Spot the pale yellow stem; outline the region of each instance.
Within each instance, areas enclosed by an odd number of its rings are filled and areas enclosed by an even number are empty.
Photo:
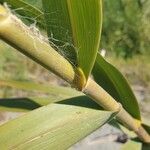
[[[122,123],[129,129],[134,131],[142,141],[147,142],[145,143],[150,143],[150,136],[141,125],[140,121],[139,121],[135,119],[122,107],[120,103],[119,103],[110,95],[101,87],[93,80],[91,78],[87,81],[87,85],[84,87],[83,92],[106,110],[115,111],[119,111],[119,112],[116,116],[117,120],[118,120]]]
[[[0,37],[6,42],[16,48],[23,53],[42,65],[43,66],[49,70],[50,70],[65,80],[71,83],[73,82],[75,77],[75,73],[73,68],[71,64],[57,52],[46,42],[44,41],[42,36],[35,33],[27,26],[20,20],[15,16],[9,12],[10,11],[4,8],[5,7],[0,6]]]

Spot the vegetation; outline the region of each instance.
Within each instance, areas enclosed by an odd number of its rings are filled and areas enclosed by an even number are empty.
[[[14,1],[8,0],[7,2],[13,6],[14,8],[23,7],[23,10],[16,12],[27,17],[26,23],[30,22],[29,16],[35,18],[38,12],[40,17],[37,18],[37,23],[42,30],[47,26],[48,39],[46,38],[33,26],[28,27],[22,22],[6,8],[2,6],[0,8],[0,37],[6,42],[44,67],[57,75],[69,83],[80,92],[78,92],[73,89],[38,85],[31,83],[23,83],[11,81],[1,80],[0,85],[4,86],[20,88],[28,90],[38,90],[47,93],[51,93],[50,97],[43,98],[35,97],[17,99],[12,104],[11,99],[3,99],[1,102],[1,110],[22,111],[31,111],[24,115],[1,126],[0,129],[1,137],[0,144],[2,148],[16,148],[25,149],[29,148],[34,149],[46,148],[65,149],[78,141],[114,117],[120,122],[129,129],[133,130],[137,135],[141,142],[146,143],[150,143],[150,137],[147,129],[142,121],[137,101],[130,87],[125,79],[117,69],[103,59],[101,55],[98,53],[100,41],[102,18],[102,4],[100,0],[82,1],[69,1],[63,0],[61,4],[59,1],[53,1],[43,0],[43,11],[19,0]],[[139,143],[131,142],[128,147],[133,144],[139,147]],[[94,77],[95,81],[90,77],[91,73]],[[101,111],[101,105],[106,111]],[[92,98],[97,104],[93,103]],[[12,133],[8,132],[9,130],[13,131]],[[21,138],[17,137],[22,134]]]
[[[140,54],[146,52],[144,51],[149,51],[149,46],[150,41],[149,36],[150,32],[149,28],[150,4],[149,0],[131,0],[133,1],[127,0],[112,0],[111,2],[108,0],[103,0],[103,13],[105,17],[103,19],[103,24],[101,42],[100,49],[105,49],[112,52],[115,52],[117,56],[121,56],[125,58],[128,58],[133,56],[136,54]],[[42,10],[42,5],[40,0],[23,0],[37,7]],[[32,22],[34,22],[33,18]],[[31,21],[31,17],[30,20]]]
[[[108,0],[104,0],[103,2],[104,8],[103,10],[104,14],[102,34],[101,43],[101,48],[108,50],[112,52],[115,52],[117,56],[121,56],[125,58],[128,58],[134,56],[135,54],[139,54],[143,53],[149,49],[149,42],[150,44],[149,37],[149,23],[150,17],[149,19],[150,9],[150,2],[147,0],[131,0],[133,1],[127,0],[114,0],[110,1]]]

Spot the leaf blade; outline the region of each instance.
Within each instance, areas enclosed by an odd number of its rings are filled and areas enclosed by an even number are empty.
[[[77,57],[77,54],[75,49],[73,45],[72,32],[69,15],[67,5],[67,0],[46,0],[42,0],[43,7],[45,19],[46,21],[48,37],[49,37],[51,44],[55,46],[57,51],[63,55],[64,57],[68,58],[70,62],[71,62],[75,65],[77,65],[76,61]]]
[[[44,16],[43,12],[41,10],[26,2],[21,0],[0,0],[0,3],[4,4],[2,3],[6,2],[9,6],[11,6],[12,9],[15,9],[15,12],[22,16],[29,21],[31,21],[33,23],[37,21],[37,23],[40,25],[38,26],[45,27],[45,23]]]
[[[4,112],[8,111],[15,112],[27,112],[43,106],[53,103],[63,101],[67,99],[73,99],[82,97],[87,100],[88,103],[89,98],[88,98],[83,94],[79,95],[77,94],[75,95],[63,95],[55,96],[57,95],[52,95],[45,97],[27,97],[17,98],[19,97],[15,98],[4,98],[0,99],[0,112]]]
[[[58,90],[61,96],[61,94],[64,95],[71,95],[79,93],[78,94],[80,93],[76,91],[75,90],[68,87],[58,86],[42,84],[32,82],[28,81],[24,81],[10,80],[4,80],[0,79],[0,86],[3,87],[9,87],[23,90],[30,91],[39,91],[45,93],[56,95],[56,93]],[[58,93],[57,94],[58,96]]]
[[[113,117],[112,112],[101,111],[99,110],[86,108],[81,106],[68,105],[64,104],[50,104],[52,105],[45,106],[20,117],[5,124],[0,127],[0,131],[1,135],[0,138],[0,142],[1,148],[8,148],[25,149],[29,147],[33,149],[44,148],[44,147],[54,149],[52,148],[59,149],[65,149],[69,147],[80,139],[99,127],[111,118]],[[82,128],[83,126],[84,124],[84,128]],[[22,135],[20,138],[20,134]]]
[[[102,19],[102,13],[101,0],[88,0],[90,1],[82,0],[83,1],[77,0],[62,0],[61,2],[58,0],[55,1],[51,0],[43,0],[43,7],[45,11],[45,17],[47,21],[47,25],[49,38],[53,35],[54,35],[54,40],[52,37],[52,42],[58,46],[62,52],[69,60],[71,62],[76,66],[82,69],[85,75],[86,79],[87,79],[91,71],[95,61],[97,52],[99,47]],[[67,45],[64,50],[65,43],[67,43]],[[50,25],[50,24],[53,20],[52,25]],[[69,53],[69,56],[66,55]]]
[[[22,111],[29,111],[42,106],[52,103],[65,100],[66,99],[68,99],[82,96],[87,98],[86,99],[88,100],[88,98],[82,93],[68,87],[55,86],[49,85],[41,84],[30,82],[19,81],[9,80],[0,80],[0,87],[8,87],[29,91],[38,91],[42,93],[46,93],[46,96],[42,97],[29,97],[9,98],[9,96],[5,96],[5,98],[0,99],[0,111]]]
[[[73,34],[73,39],[75,47],[77,47],[78,51],[78,62],[79,66],[83,71],[87,79],[93,67],[96,57],[99,47],[100,37],[101,33],[102,21],[102,5],[100,0],[88,0],[90,1],[85,0],[79,1],[81,0],[71,0],[66,2],[68,2],[69,13],[71,21],[72,30]]]
[[[100,54],[98,54],[97,57],[95,65],[93,69],[93,75],[97,83],[101,86],[113,97],[119,102],[120,102],[127,111],[135,118],[139,120],[141,120],[141,117],[139,108],[138,103],[135,96],[134,95],[128,83],[121,73],[113,66],[104,60]]]

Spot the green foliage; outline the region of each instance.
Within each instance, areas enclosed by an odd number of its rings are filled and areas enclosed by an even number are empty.
[[[104,11],[103,27],[102,34],[101,48],[103,48],[107,50],[115,51],[117,55],[120,55],[126,58],[132,56],[133,54],[140,53],[146,49],[147,49],[144,45],[145,43],[146,45],[147,41],[144,37],[144,33],[142,28],[144,28],[149,29],[142,23],[147,21],[148,18],[143,18],[144,15],[147,10],[144,9],[145,6],[138,0],[111,0],[104,0],[103,2],[104,7],[103,11]],[[150,8],[150,5],[147,7]],[[148,2],[144,2],[147,3],[146,6]],[[148,32],[147,35],[149,35]]]
[[[42,149],[66,149],[84,137],[88,134],[92,132],[108,121],[109,119],[113,117],[113,113],[84,107],[84,104],[82,107],[82,101],[80,105],[73,104],[71,99],[71,104],[60,103],[52,104],[40,108],[30,112],[20,117],[5,124],[0,127],[0,143],[1,149],[33,149],[37,150]]]
[[[139,120],[141,119],[140,112],[139,108],[138,103],[134,94],[128,83],[121,73],[113,66],[104,60],[100,54],[98,54],[97,57],[94,68],[93,69],[93,75],[97,83],[103,87],[110,95],[114,97],[114,99],[121,103],[124,108],[134,117]]]
[[[81,1],[72,0],[68,1],[68,6],[71,23],[72,27],[74,46],[76,47],[78,55],[78,65],[83,71],[87,80],[95,62],[96,57],[99,46],[101,30],[102,19],[102,15],[101,6],[102,8],[101,0],[83,0]]]
[[[66,0],[61,0],[61,3],[60,0],[52,1],[54,0],[43,0],[43,4],[46,21],[47,26],[47,30],[50,42],[54,43],[54,47],[56,45],[58,52],[60,53],[67,58],[74,64],[76,65],[77,61],[76,63],[77,55],[75,49],[73,45],[72,32],[71,26],[70,19],[68,11],[67,2]]]
[[[108,1],[110,0],[104,0],[103,3],[104,8],[103,9],[103,25],[102,34],[101,45],[100,47],[105,49],[109,51],[109,50],[116,53],[116,54],[125,58],[127,58],[133,56],[134,54],[141,53],[148,50],[150,41],[149,36],[150,32],[149,27],[149,23],[150,17],[149,19],[150,9],[150,3],[148,0],[144,1],[138,0],[116,0],[118,1],[114,0]],[[66,52],[67,53],[63,52],[66,56],[71,58],[72,63],[74,59],[73,58],[77,55],[73,54],[70,57],[66,50],[68,49],[74,53],[72,49],[69,44],[70,44],[71,39],[69,39],[68,35],[64,36],[65,40],[64,39],[61,41],[59,36],[55,33],[53,35],[56,40],[52,38],[51,37],[51,41],[57,45],[64,45],[66,43],[65,47],[67,47],[67,49],[64,48]],[[36,18],[37,22],[39,22],[43,24],[43,14],[41,6],[41,1],[39,0],[24,0],[24,1],[29,3],[40,9],[41,13],[41,15],[38,13],[34,13],[34,15],[31,11],[30,15],[26,13],[26,16],[33,17],[31,18]],[[14,9],[18,8],[19,7],[12,2],[15,0],[6,0],[10,6]],[[23,16],[25,16],[25,14],[20,12],[22,12],[22,10],[16,10],[17,13],[19,13]],[[52,28],[57,28],[56,25],[51,23]],[[25,9],[27,8],[22,6],[24,10],[29,12],[30,11]],[[51,14],[52,19],[54,19],[55,15]],[[64,30],[60,32],[65,32],[66,34],[65,28],[60,30]],[[65,18],[61,15],[57,15],[57,19],[58,17],[62,17]],[[4,0],[0,0],[0,2],[4,2]],[[16,0],[18,4],[20,0]],[[60,25],[61,25],[63,21],[60,21]],[[55,29],[53,32],[57,30]],[[57,0],[56,2],[53,3],[57,3]],[[59,40],[59,44],[58,43]]]
[[[31,83],[1,80],[0,85],[27,90],[44,92],[51,95],[44,98],[39,98],[1,99],[0,102],[0,110],[3,111],[9,110],[14,111],[26,111],[33,110],[26,114],[5,124],[0,127],[0,142],[1,148],[14,149],[12,148],[21,149],[66,149],[111,119],[118,112],[101,111],[99,106],[93,102],[83,94],[81,92],[77,92],[69,88],[47,86]],[[102,18],[101,5],[101,0],[61,0],[42,0],[45,17],[44,21],[41,5],[37,6],[39,1],[30,1],[30,4],[21,0],[7,1],[14,8],[23,7],[23,10],[15,11],[18,13],[28,17],[32,17],[39,16],[37,20],[42,27],[45,27],[45,20],[46,22],[49,40],[51,45],[75,66],[81,68],[87,80],[90,76],[93,67],[93,74],[97,83],[101,86],[118,101],[119,101],[130,114],[137,119],[141,119],[138,105],[135,97],[127,82],[118,70],[108,63],[97,53],[98,51],[100,39]],[[106,10],[104,12],[109,9],[106,16],[111,14],[113,16],[106,17],[104,21],[104,25],[102,45],[105,49],[106,43],[114,48],[123,47],[123,56],[126,58],[128,54],[127,49],[134,50],[139,46],[138,37],[139,32],[137,30],[139,23],[138,21],[141,16],[139,15],[139,4],[135,0],[131,2],[122,0],[108,2],[105,0],[104,2]],[[44,54],[40,51],[42,55],[38,55],[33,47],[34,56],[30,58],[38,61],[42,58],[42,62],[46,59],[44,66],[48,68],[53,63],[49,63],[48,59],[49,49]],[[129,148],[141,149],[141,143],[130,141],[124,147],[124,149]],[[58,54],[55,50],[51,49],[51,52],[55,52],[57,58],[58,55],[62,60],[66,60]],[[111,98],[104,90],[104,101],[106,95],[111,99]],[[133,21],[131,17],[134,13],[137,14]],[[26,55],[30,56],[30,49]],[[131,5],[134,5],[134,9],[131,10]],[[44,44],[49,45],[43,41],[41,48]],[[124,22],[126,17],[127,21],[125,24]],[[13,99],[15,104],[11,103]],[[111,34],[111,38],[107,37]],[[60,73],[64,73],[62,69]],[[114,102],[117,106],[118,102]],[[114,36],[116,41],[113,41]],[[66,62],[71,66],[69,62],[65,61]],[[137,48],[136,51],[140,51]],[[55,66],[53,70],[55,72]],[[59,71],[56,73],[59,75]],[[118,10],[116,15],[116,10]],[[48,67],[46,66],[48,62]]]
[[[42,9],[42,0],[21,0],[24,1],[27,3],[40,9]]]
[[[96,56],[99,46],[100,39],[101,25],[102,21],[101,20],[101,1],[97,0],[91,0],[87,1],[85,0],[81,1],[77,1],[71,0],[72,1],[63,0],[60,2],[59,0],[55,1],[51,0],[43,0],[43,4],[45,12],[45,17],[47,24],[47,29],[50,40],[52,37],[52,42],[61,50],[69,60],[82,69],[84,74],[85,74],[86,78],[88,78],[94,64]]]
[[[90,101],[91,100],[82,93],[72,89],[68,87],[55,86],[39,84],[30,82],[17,81],[5,80],[0,80],[0,87],[6,87],[15,88],[19,90],[24,90],[33,92],[35,91],[46,94],[44,95],[46,96],[34,97],[26,97],[12,98],[8,97],[0,99],[0,111],[17,111],[15,112],[22,111],[27,111],[32,110],[45,105],[56,102],[65,100],[66,99],[76,98],[77,99],[81,99],[86,102]]]
[[[0,80],[0,86],[6,86],[19,89],[30,91],[39,91],[45,93],[51,94],[52,95],[56,94],[56,91],[59,91],[61,96],[61,94],[64,95],[73,95],[77,93],[76,91],[68,87],[55,86],[43,84],[34,83],[34,82],[25,81],[21,81],[7,80]]]
[[[141,2],[142,8],[142,14],[141,23],[142,21],[141,25],[140,30],[141,28],[141,33],[142,41],[141,45],[147,50],[144,51],[148,51],[150,54],[149,46],[150,48],[150,35],[149,37],[150,33],[150,1],[148,0],[144,0],[146,1]]]
[[[28,2],[28,0],[24,1],[22,0],[0,0],[0,3],[3,4],[4,2],[8,4],[8,7],[9,5],[11,9],[14,9],[17,14],[21,15],[21,17],[23,20],[27,20],[31,23],[33,23],[37,22],[38,25],[42,27],[46,26],[45,25],[45,21],[43,16],[43,12],[39,9],[37,7],[39,6],[39,0],[37,4],[38,4],[37,6],[36,3],[32,1],[30,1],[30,3],[26,3],[26,1]]]
[[[25,61],[21,60],[25,57],[17,57],[19,56],[15,54],[9,46],[5,44],[1,41],[0,42],[0,79],[1,79],[5,77],[5,79],[10,78],[14,80],[21,80],[26,79],[26,76],[27,72],[26,68],[24,64]],[[11,74],[10,72],[11,69]]]

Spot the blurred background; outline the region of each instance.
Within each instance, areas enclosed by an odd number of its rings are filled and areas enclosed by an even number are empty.
[[[150,0],[103,0],[103,26],[101,42],[100,50],[104,48],[105,55],[105,59],[118,68],[124,75],[128,80],[139,102],[142,115],[148,118],[150,115]],[[1,41],[0,42],[0,79],[4,79],[24,81],[34,81],[40,83],[48,83],[56,85],[68,86],[69,85],[57,77],[18,52]],[[78,144],[72,148],[77,150],[85,148],[86,149],[91,149],[97,150],[100,143],[102,145],[101,149],[106,149],[115,148],[119,148],[119,143],[113,142],[121,135],[120,131],[115,130],[107,125],[104,126],[104,127]],[[0,87],[0,98],[8,97],[12,97],[21,96],[19,97],[29,96],[40,95],[40,93],[33,93],[26,92],[22,90],[17,90],[9,88]],[[18,115],[14,113],[14,115],[0,113],[0,123],[10,119]],[[42,8],[40,0],[24,0],[30,3],[39,8]],[[98,140],[98,136],[103,136],[103,140]],[[91,141],[91,142],[95,143],[90,146],[87,143]],[[108,148],[108,145],[109,140],[111,144]]]

